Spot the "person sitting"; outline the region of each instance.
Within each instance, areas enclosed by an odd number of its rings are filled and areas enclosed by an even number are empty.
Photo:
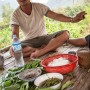
[[[73,45],[78,46],[88,46],[90,49],[90,35],[88,35],[84,38],[79,38],[73,39],[69,39],[67,42]]]
[[[49,18],[63,22],[70,22],[75,23],[80,21],[84,19],[85,12],[84,11],[77,14],[74,18],[66,16],[65,15],[56,13],[52,11],[46,6],[42,4],[38,3],[33,3],[29,0],[17,0],[17,1],[19,5],[19,6],[13,13],[10,20],[11,27],[12,31],[12,35],[16,34],[15,35],[19,38],[19,26],[23,32],[25,36],[25,40],[22,41],[23,53],[24,57],[30,56],[30,58],[35,58],[41,56],[50,51],[54,50],[58,47],[64,44],[69,38],[69,34],[68,30],[64,30],[56,32],[52,34],[48,34],[46,31],[45,27],[44,16],[48,17]],[[11,55],[14,56],[14,53],[12,48],[11,46],[10,51]]]

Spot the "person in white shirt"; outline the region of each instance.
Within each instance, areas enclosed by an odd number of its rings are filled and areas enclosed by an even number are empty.
[[[77,14],[74,18],[65,16],[66,15],[56,13],[52,11],[46,6],[42,4],[36,3],[31,3],[30,0],[17,0],[17,1],[19,5],[19,6],[13,13],[11,17],[10,22],[12,30],[12,35],[16,34],[19,39],[19,26],[23,32],[25,36],[25,40],[23,42],[22,40],[23,53],[24,57],[30,56],[30,58],[35,58],[45,54],[46,53],[50,51],[54,50],[58,47],[62,45],[69,39],[69,32],[66,30],[61,31],[48,35],[48,34],[45,28],[44,17],[45,16],[53,19],[56,20],[63,22],[70,22],[75,23],[80,21],[84,19],[85,12],[84,11],[79,13],[80,14]],[[12,56],[14,56],[14,54],[11,46],[10,51]]]

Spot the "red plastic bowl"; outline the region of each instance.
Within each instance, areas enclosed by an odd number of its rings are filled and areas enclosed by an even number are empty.
[[[42,67],[43,67],[46,72],[55,72],[63,74],[65,74],[69,73],[73,71],[77,63],[78,59],[78,57],[74,55],[68,54],[59,54],[57,55],[43,59],[40,63]],[[68,59],[70,62],[69,64],[61,66],[57,66],[53,67],[47,66],[49,62],[53,61],[52,60],[60,58],[61,57]]]

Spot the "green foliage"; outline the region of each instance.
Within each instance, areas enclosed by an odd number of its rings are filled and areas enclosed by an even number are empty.
[[[68,30],[70,33],[71,37],[77,38],[75,37],[80,37],[84,29],[86,28],[87,24],[83,22],[85,22],[86,21],[82,21],[78,23],[72,23],[74,24],[70,23],[65,23],[53,21],[53,24],[51,20],[50,19],[48,23],[48,21],[46,18],[46,28],[48,32],[48,33],[52,33],[60,30]]]
[[[0,48],[2,48],[6,47],[11,44],[11,32],[9,27],[7,28],[3,28],[5,29],[0,30]]]
[[[3,22],[8,23],[9,23],[11,14],[13,11],[13,10],[10,5],[10,3],[6,3],[8,4],[2,5],[2,14]],[[7,6],[8,6],[8,7],[7,8]]]
[[[2,16],[1,14],[2,18],[2,21],[0,23],[0,48],[2,48],[6,47],[11,44],[11,31],[9,25],[10,20],[10,16],[13,10],[10,5],[10,3],[6,3],[8,4],[2,5]]]

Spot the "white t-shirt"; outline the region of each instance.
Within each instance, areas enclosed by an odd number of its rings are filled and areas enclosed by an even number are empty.
[[[32,11],[30,15],[25,14],[20,8],[19,6],[13,13],[11,17],[10,22],[11,26],[13,24],[19,25],[20,26],[22,31],[23,31],[24,34],[26,39],[30,39],[40,36],[46,35],[47,33],[47,31],[45,29],[44,17],[47,12],[49,9],[47,6],[37,3],[32,3]]]

